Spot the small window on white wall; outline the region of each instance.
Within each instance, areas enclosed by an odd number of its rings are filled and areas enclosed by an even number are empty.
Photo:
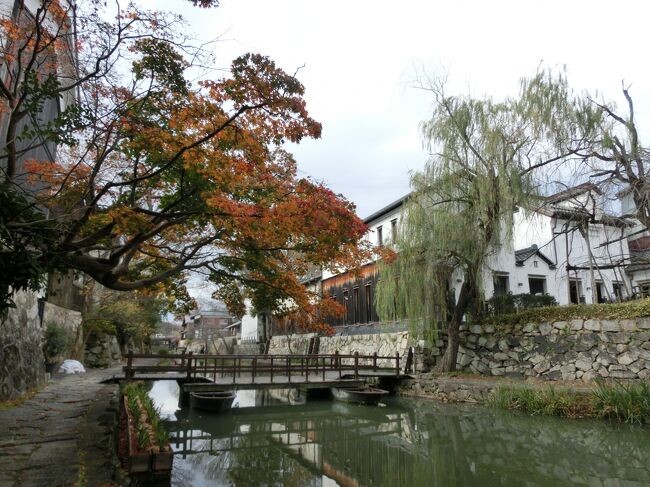
[[[383,231],[382,226],[378,226],[376,230],[377,232],[377,245],[381,246],[382,244],[383,246]]]
[[[546,293],[546,280],[544,277],[531,276],[530,275],[528,279],[529,283],[529,293],[531,294],[542,295]]]
[[[494,274],[493,278],[494,286],[494,295],[498,296],[507,294],[510,290],[509,285],[509,278],[508,274],[502,273],[500,274]]]

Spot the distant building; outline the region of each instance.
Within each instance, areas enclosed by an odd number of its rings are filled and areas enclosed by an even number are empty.
[[[223,336],[232,335],[232,330],[231,326],[237,320],[230,314],[226,307],[222,305],[218,305],[208,308],[202,308],[189,315],[185,320],[183,335],[185,339],[199,340],[206,339],[211,339],[218,335]]]

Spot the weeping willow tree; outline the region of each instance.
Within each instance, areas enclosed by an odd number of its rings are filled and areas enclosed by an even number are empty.
[[[430,338],[437,333],[441,322],[447,325],[448,345],[438,367],[441,371],[455,371],[459,342],[459,327],[468,310],[480,303],[490,256],[503,244],[510,241],[515,208],[535,205],[534,173],[554,162],[576,155],[589,141],[597,117],[590,106],[571,101],[565,77],[545,71],[522,82],[519,97],[496,101],[489,98],[477,99],[466,96],[446,96],[443,82],[429,79],[427,87],[435,99],[432,118],[421,124],[422,135],[431,156],[424,169],[411,176],[411,194],[406,203],[395,240],[395,256],[380,263],[381,278],[376,298],[377,309],[383,320],[407,319],[413,331]]]

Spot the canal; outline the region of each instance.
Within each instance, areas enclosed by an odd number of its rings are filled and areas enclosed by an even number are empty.
[[[441,404],[433,401],[393,398],[376,407],[353,405],[327,400],[307,400],[295,391],[239,391],[232,414],[218,415],[178,407],[179,388],[173,380],[153,383],[150,394],[168,422],[175,453],[172,486],[278,486],[293,487],[340,486],[345,487],[388,486],[650,486],[650,429],[593,420],[572,420],[530,416],[480,407]]]

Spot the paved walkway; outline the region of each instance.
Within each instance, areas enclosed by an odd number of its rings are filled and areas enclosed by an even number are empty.
[[[56,375],[50,383],[33,397],[16,407],[0,412],[0,487],[63,486],[81,485],[92,486],[110,485],[114,474],[112,447],[112,438],[117,401],[118,386],[114,384],[101,384],[101,381],[121,372],[121,366],[108,369],[92,370],[86,374],[72,375]]]

